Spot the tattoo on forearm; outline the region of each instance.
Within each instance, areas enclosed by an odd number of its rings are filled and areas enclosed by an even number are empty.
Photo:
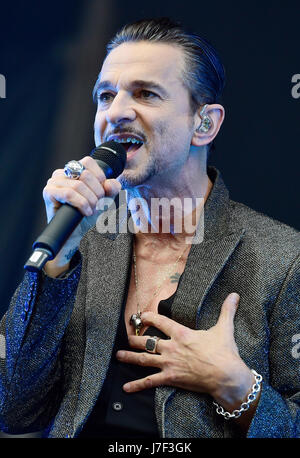
[[[172,283],[178,283],[180,278],[180,274],[178,272],[174,273],[174,274],[170,276],[171,282]]]
[[[76,253],[77,249],[78,248],[73,248],[75,249],[71,249],[65,256],[65,259],[69,261],[74,255]]]

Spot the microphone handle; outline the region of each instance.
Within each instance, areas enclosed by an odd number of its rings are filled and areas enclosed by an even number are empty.
[[[40,248],[44,248],[48,250],[52,253],[53,258],[57,255],[59,251],[69,237],[80,222],[82,220],[83,216],[80,211],[76,208],[66,203],[61,206],[57,211],[55,215],[46,227],[42,233],[33,244],[33,249]]]
[[[66,241],[84,217],[78,209],[66,203],[57,210],[54,216],[42,233],[33,244],[33,252],[24,266],[25,269],[29,271],[37,271],[41,270],[47,261],[53,259],[58,253]],[[96,160],[96,161],[105,174],[106,178],[109,178],[113,177],[113,172],[110,166],[101,160]]]

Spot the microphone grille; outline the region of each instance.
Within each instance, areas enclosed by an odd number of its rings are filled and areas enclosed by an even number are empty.
[[[119,176],[123,171],[125,167],[127,155],[125,148],[120,144],[116,142],[110,141],[111,142],[106,142],[97,147],[92,150],[91,155],[95,160],[100,160],[107,164],[113,171],[113,177],[115,178]]]

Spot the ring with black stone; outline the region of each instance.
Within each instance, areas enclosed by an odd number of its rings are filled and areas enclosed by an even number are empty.
[[[160,339],[160,338],[156,336],[152,336],[148,338],[145,345],[145,350],[150,353],[157,353],[157,344]]]

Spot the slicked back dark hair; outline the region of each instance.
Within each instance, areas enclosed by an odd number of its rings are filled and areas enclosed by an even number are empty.
[[[107,46],[107,54],[123,43],[130,42],[148,41],[154,43],[164,43],[179,46],[184,52],[185,62],[185,66],[182,77],[183,83],[188,89],[190,94],[192,111],[195,112],[198,107],[204,104],[210,104],[219,102],[225,82],[225,71],[220,59],[215,49],[207,40],[196,35],[185,32],[181,25],[177,22],[173,22],[170,18],[162,17],[164,18],[144,19],[124,26],[111,40]]]

